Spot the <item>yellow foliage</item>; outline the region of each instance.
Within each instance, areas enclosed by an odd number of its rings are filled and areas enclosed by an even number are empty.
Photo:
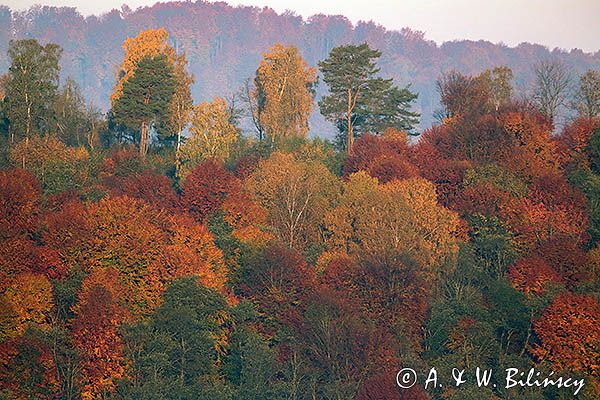
[[[238,139],[239,135],[237,128],[230,121],[231,117],[229,109],[225,100],[216,96],[212,103],[204,102],[198,105],[194,106],[191,120],[192,124],[190,131],[192,135],[181,148],[178,156],[179,160],[179,169],[178,173],[180,177],[184,177],[196,166],[205,159],[211,158],[224,159],[229,156],[231,145]]]
[[[300,161],[292,154],[278,151],[272,154],[270,158],[261,161],[258,168],[248,181],[249,189],[256,199],[268,212],[268,220],[274,230],[277,237],[284,243],[291,247],[302,248],[308,241],[318,241],[324,214],[336,201],[339,192],[337,178],[321,163],[314,161]]]
[[[5,294],[5,298],[16,314],[15,333],[22,334],[26,329],[30,325],[43,329],[49,327],[49,323],[50,313],[53,307],[53,292],[51,282],[43,275],[26,272],[17,276],[12,284],[7,290]]]
[[[258,117],[268,137],[274,140],[278,137],[306,136],[308,132],[308,119],[314,108],[311,86],[316,82],[316,69],[308,66],[299,53],[297,48],[293,46],[286,47],[280,44],[276,44],[266,53],[258,68],[256,80],[257,86],[254,95],[259,105]]]
[[[342,199],[339,205],[328,213],[325,218],[326,226],[330,233],[329,247],[334,250],[342,251],[354,256],[367,256],[384,261],[388,261],[408,256],[417,261],[426,269],[435,270],[450,264],[458,252],[458,238],[459,220],[458,215],[438,204],[434,184],[421,178],[393,181],[381,186],[376,179],[361,171],[350,176],[348,181],[344,185]]]

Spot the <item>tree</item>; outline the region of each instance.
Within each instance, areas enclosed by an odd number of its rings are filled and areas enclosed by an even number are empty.
[[[511,99],[512,91],[512,87],[511,82],[513,78],[513,73],[511,69],[505,65],[501,67],[496,67],[491,70],[488,69],[478,76],[478,79],[483,80],[490,87],[490,101],[494,109],[498,111],[500,107],[509,103]]]
[[[69,147],[59,140],[52,137],[41,138],[35,137],[29,140],[25,139],[14,146],[10,153],[10,157],[14,164],[26,169],[36,176],[41,185],[45,195],[56,194],[69,191],[77,191],[82,189],[89,176],[87,165],[90,156],[84,147],[77,148]]]
[[[229,157],[231,145],[239,138],[239,133],[236,127],[230,122],[231,116],[226,101],[216,96],[212,103],[204,102],[194,107],[191,119],[192,125],[190,130],[191,136],[181,148],[178,155],[178,177],[184,178],[203,161],[211,158],[223,160]]]
[[[470,118],[482,115],[488,112],[490,108],[492,93],[491,85],[492,81],[491,73],[489,72],[483,74],[479,77],[466,76],[456,71],[451,71],[442,75],[436,82],[436,86],[441,99],[443,109],[442,114],[440,119],[448,118],[449,119],[459,116]]]
[[[350,176],[344,187],[340,203],[325,216],[326,229],[329,233],[328,244],[330,248],[355,256],[366,257],[382,264],[392,264],[408,259],[416,260],[428,276],[438,276],[440,272],[452,268],[458,249],[458,232],[459,222],[457,214],[437,204],[436,190],[431,182],[421,178],[392,181],[384,185],[379,185],[378,181],[362,171]]]
[[[125,53],[125,57],[119,69],[118,76],[118,80],[111,96],[111,100],[113,104],[117,99],[123,95],[123,86],[130,78],[134,76],[139,62],[146,57],[153,58],[162,55],[166,56],[169,63],[173,66],[175,61],[176,55],[175,50],[168,43],[169,36],[167,32],[163,27],[159,29],[151,29],[141,32],[134,38],[127,38],[121,47]]]
[[[324,81],[329,85],[329,95],[323,97],[319,103],[321,113],[327,118],[338,125],[340,133],[346,133],[346,151],[351,153],[356,131],[361,127],[374,133],[382,132],[386,128],[411,129],[417,121],[418,114],[409,111],[410,105],[418,97],[406,88],[400,89],[393,85],[393,80],[374,77],[379,71],[376,65],[376,61],[381,55],[380,51],[372,49],[365,43],[360,45],[347,45],[334,48],[327,59],[319,62],[319,67],[323,75]]]
[[[77,83],[69,77],[59,92],[54,105],[55,123],[57,137],[66,144],[70,146],[79,146],[88,145],[92,149],[98,140],[97,134],[98,126],[101,122],[101,117],[98,110],[91,106],[87,106],[85,100]]]
[[[181,54],[176,59],[174,71],[174,75],[177,85],[170,104],[169,115],[169,122],[170,128],[177,136],[177,151],[179,152],[182,140],[182,132],[189,123],[192,111],[193,101],[191,93],[191,86],[195,81],[194,75],[187,72],[186,68],[188,64],[185,54]]]
[[[256,72],[255,89],[252,94],[258,106],[257,112],[261,127],[264,127],[265,133],[272,141],[280,137],[291,137],[295,136],[306,137],[308,130],[308,119],[314,107],[313,102],[314,92],[313,88],[316,83],[316,70],[309,67],[300,55],[297,48],[293,46],[284,47],[280,44],[276,44],[265,54]]]
[[[592,119],[600,117],[600,73],[590,69],[580,77],[578,86],[574,94],[572,105],[581,117]]]
[[[409,158],[409,152],[408,139],[406,133],[398,131],[394,129],[387,129],[382,136],[375,136],[366,134],[356,141],[353,152],[345,162],[343,170],[343,175],[348,176],[361,170],[367,171],[372,176],[377,178],[383,184],[395,179],[402,179],[414,177],[418,175],[418,168],[412,164]]]
[[[588,295],[575,294],[567,292],[556,297],[545,311],[534,323],[535,331],[541,342],[533,348],[533,354],[539,359],[550,363],[561,370],[580,371],[594,375],[598,372],[598,358],[600,338],[600,307],[595,299]]]
[[[336,198],[338,187],[337,179],[324,165],[316,161],[300,161],[292,153],[274,152],[271,157],[260,162],[259,166],[248,181],[249,188],[257,201],[268,211],[268,220],[275,230],[277,237],[291,248],[303,248],[306,244],[318,241],[321,222],[325,212]]]
[[[17,276],[12,284],[6,291],[4,296],[16,314],[16,318],[15,325],[16,335],[22,334],[28,327],[32,327],[40,329],[48,329],[50,325],[51,311],[54,306],[53,299],[53,291],[50,281],[43,275],[26,272]]]
[[[29,138],[34,134],[46,134],[53,125],[53,106],[57,93],[60,67],[59,62],[62,50],[58,45],[52,43],[42,46],[34,39],[11,41],[8,53],[11,60],[7,81],[4,85],[5,89],[5,94],[8,100],[7,106],[10,129],[11,142],[18,138]]]
[[[33,175],[26,171],[21,169],[14,169],[10,170],[0,170],[0,239],[4,240],[15,236],[26,237],[35,234],[39,228],[39,221],[38,217],[41,210],[41,190],[39,184]]]
[[[145,321],[129,327],[125,330],[125,348],[127,356],[131,359],[131,374],[124,382],[121,390],[125,399],[175,399],[224,400],[229,399],[227,386],[218,379],[216,366],[220,359],[221,349],[227,339],[224,326],[227,322],[229,309],[224,297],[214,291],[200,285],[193,279],[188,277],[179,279],[173,282],[164,293],[160,307]]]
[[[134,74],[122,86],[122,94],[113,103],[113,111],[116,121],[134,129],[140,128],[140,146],[139,153],[142,158],[146,155],[150,142],[150,131],[153,127],[158,131],[168,118],[168,108],[176,88],[173,68],[164,54],[154,57],[144,57],[137,63]]]
[[[162,55],[172,72],[172,78],[173,91],[166,102],[167,106],[163,106],[162,114],[162,124],[159,131],[159,139],[171,140],[176,134],[178,148],[181,142],[181,133],[188,122],[192,104],[190,87],[194,82],[194,77],[186,71],[187,63],[185,53],[179,55],[169,43],[169,35],[164,28],[142,31],[134,38],[127,38],[122,47],[125,52],[125,57],[119,69],[118,80],[111,96],[111,103],[114,109],[116,101],[123,96],[125,84],[135,75],[139,64],[144,58],[160,58]],[[144,130],[142,130],[141,142],[147,143],[144,138]],[[170,82],[171,78],[165,76],[166,81]],[[167,131],[172,135],[166,135]],[[140,151],[144,150],[141,145]]]
[[[197,166],[188,174],[182,184],[181,204],[183,208],[198,220],[205,220],[214,212],[220,208],[226,196],[232,188],[233,178],[218,160],[208,159]]]
[[[565,105],[569,95],[571,81],[570,74],[566,66],[558,61],[542,61],[534,66],[534,72],[536,77],[533,95],[533,99],[539,111],[551,121],[555,122],[556,114],[560,107]]]
[[[127,314],[119,303],[119,297],[125,295],[119,286],[117,272],[112,269],[101,269],[93,272],[83,283],[83,288],[75,308],[75,317],[73,321],[72,335],[74,344],[82,359],[82,370],[83,374],[81,395],[82,399],[87,399],[107,398],[115,389],[118,380],[122,378],[125,372],[125,361],[123,357],[123,341],[118,328],[127,319]]]

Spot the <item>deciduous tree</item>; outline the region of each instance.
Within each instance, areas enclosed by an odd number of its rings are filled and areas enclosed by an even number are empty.
[[[53,126],[53,106],[57,93],[60,67],[59,62],[62,50],[58,45],[50,43],[44,46],[40,45],[36,39],[25,39],[23,40],[11,41],[8,53],[11,60],[7,80],[4,84],[5,94],[8,100],[7,107],[10,124],[10,134],[12,142],[22,138],[30,138],[35,134],[39,135],[49,133],[49,129]]]
[[[308,119],[313,109],[314,86],[316,82],[316,71],[314,67],[309,67],[300,54],[296,47],[277,44],[265,53],[256,72],[255,88],[252,94],[258,107],[257,112],[261,127],[265,129],[265,134],[272,140],[282,137],[306,136],[308,132]]]

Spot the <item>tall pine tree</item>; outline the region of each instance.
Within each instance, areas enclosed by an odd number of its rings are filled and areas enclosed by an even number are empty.
[[[389,127],[408,130],[412,128],[418,121],[419,114],[410,111],[411,104],[418,96],[410,92],[408,87],[400,88],[393,85],[393,80],[376,77],[379,71],[376,62],[381,55],[380,51],[372,49],[365,43],[360,45],[347,45],[334,48],[330,53],[329,57],[318,64],[323,75],[323,79],[329,85],[329,94],[321,99],[319,106],[322,114],[331,121],[337,124],[341,137],[346,136],[346,150],[351,152],[355,136],[362,131],[368,131],[372,133],[379,133]]]
[[[165,55],[159,55],[155,57],[145,57],[139,61],[135,69],[134,75],[123,84],[122,94],[113,104],[113,112],[116,122],[123,124],[133,129],[140,128],[140,156],[144,158],[148,150],[150,138],[150,131],[153,127],[160,133],[165,127],[169,113],[169,105],[175,91],[176,85],[173,68]]]

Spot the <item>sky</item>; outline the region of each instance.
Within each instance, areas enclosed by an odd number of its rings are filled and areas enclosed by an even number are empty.
[[[389,29],[399,29],[406,27],[425,32],[425,37],[440,43],[457,39],[485,40],[515,46],[522,42],[539,43],[552,49],[556,47],[569,50],[577,47],[587,52],[600,51],[600,0],[225,0],[232,5],[268,6],[279,12],[290,10],[305,17],[320,13],[325,14],[340,14],[349,18],[352,22],[373,20]],[[127,3],[132,10],[140,6],[155,4],[155,0],[1,0],[0,3],[17,10],[23,10],[34,4],[77,7],[83,15],[100,14],[115,8],[120,9],[122,4]]]

